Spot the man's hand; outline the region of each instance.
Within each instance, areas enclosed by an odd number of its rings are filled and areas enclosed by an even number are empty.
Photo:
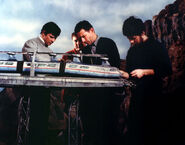
[[[154,70],[152,69],[136,69],[134,70],[129,74],[133,77],[141,78],[145,75],[154,75]]]
[[[126,72],[122,70],[119,70],[123,78],[129,79],[127,78],[129,78],[129,74]]]

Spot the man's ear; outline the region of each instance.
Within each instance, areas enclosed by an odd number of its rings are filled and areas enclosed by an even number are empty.
[[[45,36],[45,31],[42,31],[41,34],[42,39],[44,39],[46,35]]]
[[[93,27],[89,29],[91,30],[90,31],[95,33],[95,31]]]
[[[146,32],[144,31],[142,31],[141,36],[143,38],[147,37],[146,36]]]
[[[144,30],[141,34],[141,36],[144,42],[145,41],[148,39],[148,36],[147,36],[145,31]]]
[[[44,29],[41,33],[42,36],[44,34],[45,36],[46,31]]]
[[[46,35],[46,31],[44,29],[41,33],[41,35]]]

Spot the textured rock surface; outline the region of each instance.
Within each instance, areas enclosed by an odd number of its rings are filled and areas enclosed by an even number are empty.
[[[166,79],[165,88],[168,93],[171,93],[182,87],[184,88],[185,80],[185,0],[177,0],[172,4],[170,4],[165,7],[165,9],[161,10],[158,15],[154,16],[152,20],[152,25],[154,38],[155,38],[164,43],[168,51],[172,64],[173,73],[170,77]]]
[[[168,50],[168,53],[171,60],[173,73],[172,75],[164,79],[164,93],[166,94],[165,103],[168,104],[167,111],[168,120],[166,122],[168,130],[168,139],[170,144],[177,145],[181,145],[185,144],[184,133],[185,135],[185,109],[184,104],[185,88],[185,0],[177,0],[172,4],[167,5],[164,9],[160,11],[158,15],[153,16],[153,19],[144,23],[147,25],[149,35],[153,35],[154,38],[160,41],[165,45]]]

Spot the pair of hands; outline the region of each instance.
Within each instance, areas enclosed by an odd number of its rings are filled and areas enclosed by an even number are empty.
[[[131,76],[134,77],[141,79],[139,78],[141,78],[146,75],[154,75],[154,70],[152,69],[136,69],[134,70],[130,73]],[[120,72],[123,78],[124,78],[128,79],[129,77],[129,75],[127,72],[120,70]]]
[[[71,50],[66,52],[66,53],[71,54],[79,54],[81,49],[79,47],[77,48],[76,46],[75,48]],[[59,61],[63,61],[64,59],[64,62],[67,58],[67,56],[63,55],[63,57],[57,60]]]

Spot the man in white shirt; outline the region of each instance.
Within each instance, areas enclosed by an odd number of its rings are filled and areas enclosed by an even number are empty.
[[[48,122],[50,103],[50,96],[51,90],[50,88],[42,87],[31,86],[29,87],[25,87],[23,92],[24,96],[29,97],[30,97],[31,101],[30,102],[30,114],[29,131],[27,144],[30,145],[45,145],[47,140]],[[41,30],[40,36],[37,37],[26,41],[22,49],[22,52],[36,52],[35,61],[48,61],[48,62],[52,60],[52,58],[49,53],[50,53],[54,52],[47,46],[50,46],[57,38],[60,34],[61,30],[58,25],[53,22],[49,22],[45,24],[44,24]],[[23,54],[23,57],[24,61],[32,61],[32,56],[28,54]]]
[[[52,53],[52,50],[47,46],[50,46],[57,38],[60,35],[61,31],[61,30],[58,25],[53,22],[49,22],[45,24],[44,24],[41,30],[40,36],[37,37],[29,40],[25,42],[25,43],[22,49],[22,52],[34,52],[36,49],[36,56],[35,60],[38,61],[51,61],[51,56],[48,54],[37,54],[40,53]],[[27,54],[24,54],[23,57],[23,59],[27,61],[31,61],[31,56]]]

